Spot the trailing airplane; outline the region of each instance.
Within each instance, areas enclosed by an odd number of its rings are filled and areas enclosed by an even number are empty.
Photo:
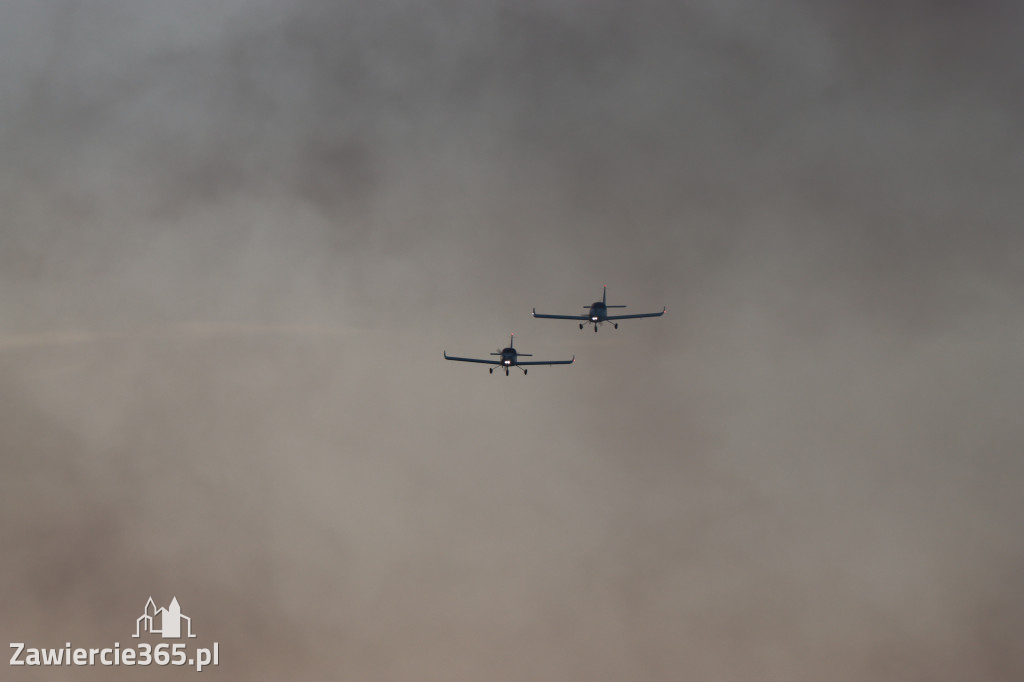
[[[608,308],[625,308],[625,305],[607,305],[606,300],[606,285],[603,290],[602,300],[594,302],[585,308],[589,308],[589,313],[585,315],[562,315],[540,314],[533,308],[533,317],[538,318],[558,319],[581,320],[579,327],[581,331],[586,323],[593,324],[596,333],[599,325],[607,321],[612,321],[614,329],[618,328],[617,320],[664,316],[667,308],[663,307],[662,312],[624,315],[608,315]]]
[[[572,364],[574,360],[574,355],[571,360],[545,361],[520,361],[519,357],[532,357],[532,354],[520,353],[514,348],[514,333],[510,339],[510,346],[489,354],[493,356],[499,356],[495,359],[481,359],[450,356],[444,350],[444,358],[448,360],[496,365],[488,369],[491,374],[496,367],[504,367],[507,377],[511,367],[520,367],[526,376],[528,370],[522,366]]]

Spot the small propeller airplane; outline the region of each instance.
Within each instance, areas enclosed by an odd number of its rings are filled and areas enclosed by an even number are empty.
[[[623,315],[608,315],[608,308],[625,308],[625,305],[607,305],[606,300],[606,285],[603,290],[602,300],[594,302],[585,308],[589,308],[589,315],[562,315],[540,314],[533,308],[533,317],[538,318],[559,319],[580,320],[579,328],[582,330],[587,323],[593,324],[595,333],[598,331],[598,325],[607,321],[612,321],[614,329],[618,328],[617,320],[653,317],[658,317],[664,315],[667,309],[665,306],[661,312]]]
[[[444,358],[448,360],[496,365],[488,369],[491,374],[496,367],[504,367],[507,377],[511,367],[520,367],[526,376],[528,370],[522,365],[548,365],[571,364],[575,361],[574,355],[571,360],[545,361],[519,361],[519,357],[532,357],[532,354],[520,353],[514,348],[514,333],[510,338],[510,346],[489,354],[493,356],[500,356],[496,359],[481,359],[450,356],[444,350]]]

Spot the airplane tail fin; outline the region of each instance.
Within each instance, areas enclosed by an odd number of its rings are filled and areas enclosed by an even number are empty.
[[[605,308],[623,308],[628,307],[625,305],[608,305],[606,302],[606,291],[607,287],[605,285],[603,293],[602,301],[605,305]]]
[[[605,304],[605,308],[623,308],[627,306],[623,305],[607,305],[606,299],[607,287],[604,285],[603,290],[602,302]]]

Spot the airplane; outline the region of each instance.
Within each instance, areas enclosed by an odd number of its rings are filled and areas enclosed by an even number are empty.
[[[510,346],[489,354],[493,356],[499,356],[500,359],[493,360],[450,356],[444,350],[444,358],[447,360],[488,364],[497,366],[488,368],[491,374],[496,367],[504,367],[507,377],[511,367],[520,367],[526,376],[528,370],[521,365],[547,365],[570,364],[574,362],[575,357],[567,361],[563,360],[553,361],[519,361],[519,357],[532,357],[532,354],[520,353],[514,348],[514,333],[510,339]]]
[[[598,331],[598,325],[606,321],[612,321],[614,329],[619,329],[616,320],[663,316],[668,308],[664,307],[662,312],[624,315],[608,315],[608,308],[624,308],[626,305],[607,305],[606,300],[606,285],[603,290],[602,301],[597,301],[583,308],[589,308],[589,315],[564,315],[539,314],[533,308],[533,317],[538,318],[582,320],[578,327],[582,330],[587,323],[593,324],[595,333]]]

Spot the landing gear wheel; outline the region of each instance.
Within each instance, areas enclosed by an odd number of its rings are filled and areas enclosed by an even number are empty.
[[[491,367],[493,368],[489,368],[489,373],[493,373],[493,369],[495,368]]]
[[[510,369],[506,368],[506,376],[509,376],[509,370]]]
[[[614,329],[618,330],[618,323],[614,323]]]
[[[528,371],[529,370],[524,369],[524,376],[527,375]]]
[[[594,329],[595,334],[598,330],[598,328],[596,324],[595,323]]]
[[[579,325],[579,329],[582,330],[584,326],[582,323],[580,324]]]

